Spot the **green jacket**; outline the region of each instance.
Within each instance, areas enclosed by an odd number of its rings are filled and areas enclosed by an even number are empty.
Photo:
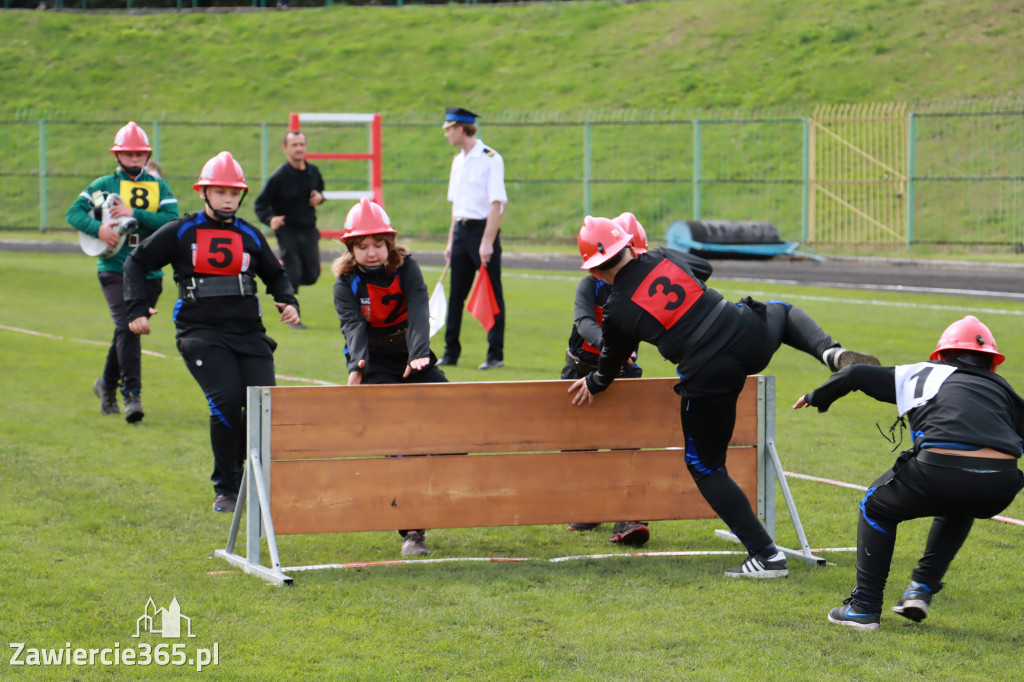
[[[137,232],[140,240],[147,237],[165,224],[179,216],[178,202],[166,181],[155,177],[144,171],[134,182],[119,167],[114,174],[103,176],[90,183],[71,205],[66,214],[66,221],[76,229],[92,237],[97,237],[101,222],[92,215],[94,197],[98,197],[101,203],[109,193],[118,193],[126,204],[133,207],[133,214],[139,225]],[[98,258],[98,271],[122,273],[125,260],[134,248],[126,244],[118,253],[109,258]],[[162,270],[147,272],[147,279],[162,277]]]

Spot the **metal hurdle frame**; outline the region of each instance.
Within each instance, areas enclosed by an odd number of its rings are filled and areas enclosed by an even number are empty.
[[[246,572],[277,585],[292,584],[294,579],[283,571],[269,506],[270,480],[271,407],[272,401],[269,387],[249,387],[247,409],[247,444],[248,456],[243,479],[225,548],[215,550],[214,554]],[[775,442],[775,376],[763,375],[757,378],[757,508],[759,517],[771,537],[776,538],[776,480],[785,500],[800,546],[799,550],[778,546],[788,556],[821,566],[827,563],[825,559],[812,553],[783,470]],[[235,553],[235,546],[244,513],[246,530],[246,556]],[[267,542],[271,566],[261,564],[261,542],[264,537]],[[715,530],[716,537],[738,543],[739,539],[729,530]],[[330,565],[290,567],[294,571],[334,567]]]

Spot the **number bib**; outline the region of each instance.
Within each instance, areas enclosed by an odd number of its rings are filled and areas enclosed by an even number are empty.
[[[674,325],[699,299],[705,291],[696,280],[675,264],[666,259],[657,265],[648,275],[633,294],[631,300],[653,316],[667,329]]]
[[[603,328],[603,306],[595,305],[594,314],[595,312],[595,319],[598,326]],[[582,342],[582,349],[600,356],[601,350],[595,347],[585,340]]]
[[[383,287],[367,284],[367,290],[369,305],[361,305],[363,314],[371,326],[378,327],[389,326],[403,322],[407,319],[407,311],[406,298],[397,277],[388,287]]]
[[[911,409],[921,406],[933,398],[938,393],[943,383],[957,370],[953,366],[922,362],[910,365],[899,365],[895,367],[895,383],[898,413],[902,416]]]
[[[137,182],[121,180],[119,194],[126,205],[133,209],[140,209],[155,213],[159,207],[159,184],[155,181],[145,181]]]
[[[193,246],[192,256],[194,271],[201,274],[236,276],[248,268],[249,254],[244,251],[241,235],[234,231],[215,229],[205,229],[199,228],[196,234],[196,242]]]

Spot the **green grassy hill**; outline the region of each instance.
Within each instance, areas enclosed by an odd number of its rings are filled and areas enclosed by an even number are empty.
[[[809,108],[818,103],[935,100],[1015,96],[1024,93],[1019,37],[1024,31],[1024,15],[1017,4],[1000,0],[833,0],[778,2],[751,0],[691,0],[632,4],[601,2],[490,6],[337,7],[287,12],[188,13],[10,12],[0,13],[0,67],[4,74],[0,115],[58,115],[105,114],[117,118],[152,118],[171,113],[202,113],[227,120],[256,120],[283,111],[378,111],[389,114],[435,111],[455,102],[490,112],[641,108]]]

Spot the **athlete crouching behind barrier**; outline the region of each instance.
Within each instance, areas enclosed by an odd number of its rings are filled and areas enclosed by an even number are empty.
[[[911,519],[934,516],[924,553],[912,575],[910,585],[891,610],[915,622],[923,620],[950,564],[969,534],[974,518],[987,518],[1004,511],[1024,485],[1024,475],[1016,468],[1024,436],[1024,401],[995,370],[1004,359],[989,329],[972,315],[951,324],[942,334],[928,362],[890,367],[849,367],[833,375],[825,384],[800,398],[792,408],[815,407],[823,413],[838,399],[857,389],[881,402],[896,403],[900,418],[908,417],[914,441],[912,449],[902,452],[892,468],[872,483],[859,507],[857,573],[857,585],[843,606],[830,610],[828,621],[871,632],[879,629],[884,587],[889,573],[899,522]]]
[[[875,357],[846,350],[801,309],[781,301],[762,303],[748,297],[733,305],[704,283],[712,271],[711,265],[700,257],[661,247],[638,255],[631,245],[632,236],[612,219],[587,217],[579,233],[578,244],[583,261],[582,268],[612,287],[604,307],[603,342],[597,369],[570,385],[574,405],[589,403],[615,379],[640,340],[655,345],[664,357],[676,364],[680,381],[674,389],[681,397],[681,419],[685,440],[685,463],[703,497],[750,552],[741,566],[725,571],[727,577],[772,578],[788,576],[787,560],[761,524],[742,490],[726,472],[726,453],[736,421],[736,404],[747,376],[762,371],[783,343],[808,353],[834,371],[851,363],[879,364]]]
[[[235,215],[248,189],[241,167],[226,150],[207,162],[194,186],[206,204],[202,212],[183,216],[163,226],[131,253],[125,265],[125,298],[128,304],[131,331],[137,334],[150,334],[144,273],[171,263],[179,293],[173,317],[177,331],[177,346],[189,370],[202,389],[209,403],[211,440],[215,464],[211,478],[215,491],[214,512],[234,511],[245,461],[246,430],[243,414],[248,386],[275,386],[273,351],[278,344],[265,333],[254,275],[262,279],[281,313],[279,321],[291,325],[300,321],[298,305],[290,280],[260,231]]]
[[[346,342],[345,355],[349,372],[348,385],[406,383],[429,383],[448,382],[444,372],[437,367],[437,358],[430,349],[428,292],[419,266],[406,249],[395,245],[395,231],[388,216],[382,207],[365,198],[348,212],[341,238],[348,251],[333,262],[332,271],[337,277],[334,287],[335,306]],[[429,554],[423,529],[398,531],[403,539],[401,552],[403,556],[419,556]]]

